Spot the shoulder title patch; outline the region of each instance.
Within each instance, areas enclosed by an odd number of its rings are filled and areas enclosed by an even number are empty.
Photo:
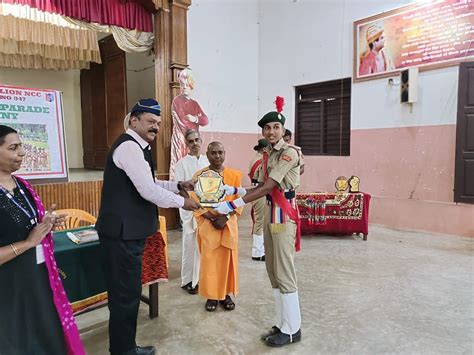
[[[285,154],[283,154],[281,158],[282,159],[288,162],[291,162],[292,160],[292,159],[289,155]]]

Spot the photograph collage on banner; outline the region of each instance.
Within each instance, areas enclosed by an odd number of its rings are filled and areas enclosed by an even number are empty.
[[[25,154],[21,168],[17,174],[27,179],[66,179],[68,175],[64,138],[63,121],[62,93],[55,90],[26,88],[12,86],[0,85],[0,124],[10,126],[18,132],[22,141]]]

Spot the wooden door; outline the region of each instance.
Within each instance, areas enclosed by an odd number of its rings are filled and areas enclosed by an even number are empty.
[[[460,64],[459,73],[458,106],[456,137],[455,179],[454,194],[454,201],[474,204],[474,62],[465,62]]]
[[[126,58],[125,53],[117,45],[112,36],[108,36],[99,41],[102,64],[91,63],[90,70],[81,70],[81,100],[84,155],[83,160],[85,168],[94,169],[104,169],[107,154],[113,142],[123,131],[123,120],[127,112]]]

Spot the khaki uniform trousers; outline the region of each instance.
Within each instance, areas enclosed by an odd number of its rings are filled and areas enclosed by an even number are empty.
[[[252,202],[252,206],[254,221],[252,234],[257,235],[262,235],[263,233],[264,220],[265,212],[266,201],[266,197],[262,197]]]
[[[296,232],[297,228],[295,222],[287,218],[286,227],[284,231],[277,233],[272,233],[270,226],[271,216],[271,206],[266,202],[265,209],[264,238],[265,254],[265,260],[267,272],[273,289],[278,288],[282,294],[297,292],[297,281],[294,263]]]

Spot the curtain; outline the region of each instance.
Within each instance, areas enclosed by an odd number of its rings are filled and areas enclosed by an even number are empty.
[[[58,14],[82,21],[88,22],[92,22],[104,25],[112,25],[130,29],[135,29],[144,32],[153,32],[152,14],[145,9],[142,5],[136,2],[124,2],[120,0],[0,0],[0,2],[15,4],[27,5],[38,10],[45,12]]]
[[[95,23],[89,23],[65,17],[62,17],[71,24],[96,31],[107,32],[112,34],[119,48],[126,52],[145,52],[153,50],[154,38],[154,34],[149,32],[144,32],[136,30],[129,30],[121,27],[115,26],[100,25]]]
[[[80,69],[89,69],[89,62],[76,60],[59,60],[55,59],[47,58],[37,55],[9,54],[0,53],[0,67],[14,68],[19,69],[40,69],[57,70]]]
[[[89,62],[101,63],[97,35],[97,31],[112,33],[119,47],[126,52],[146,52],[152,50],[154,42],[154,33],[137,30],[132,30],[112,25],[102,25],[95,23],[91,23],[70,18],[55,13],[42,11],[37,8],[26,5],[13,4],[11,0],[0,0],[0,66],[5,67],[31,69],[56,69],[60,70],[89,68]],[[34,4],[40,7],[43,3],[51,3],[45,0],[41,3],[37,0]]]
[[[70,23],[57,14],[46,13],[27,6],[0,3],[0,66],[13,68],[36,69],[71,69],[88,68],[90,62],[101,62],[96,32]]]

